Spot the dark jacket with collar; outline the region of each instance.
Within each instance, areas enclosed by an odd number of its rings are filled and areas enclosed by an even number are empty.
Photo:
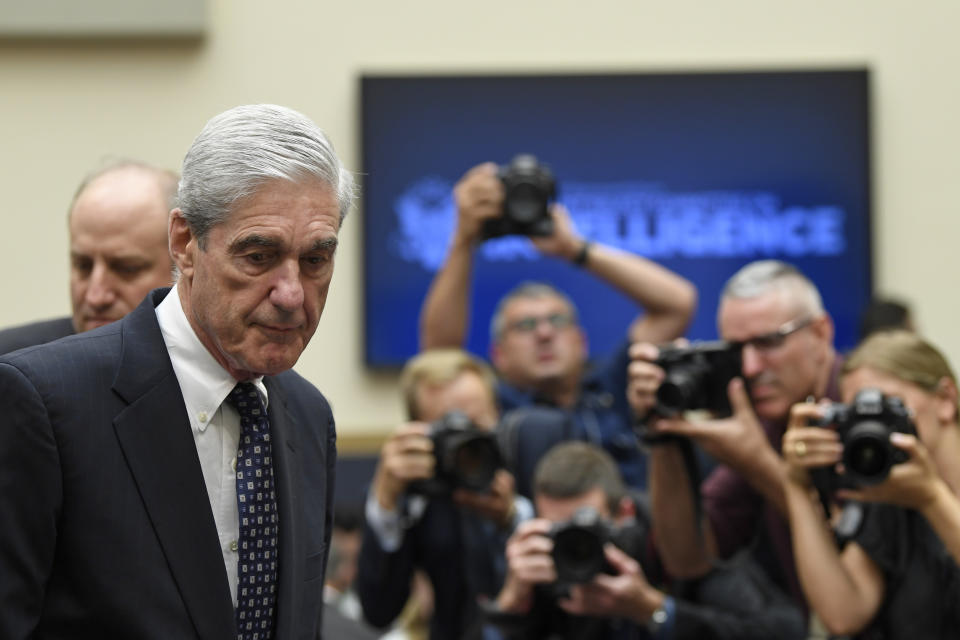
[[[53,341],[66,336],[73,335],[75,331],[70,317],[65,317],[37,322],[0,330],[0,354],[6,354],[22,348],[38,345]]]
[[[156,290],[121,322],[0,358],[0,637],[12,640],[24,638],[236,639],[234,616],[221,548],[187,414],[154,310],[169,290]],[[264,380],[270,396],[269,413],[274,440],[280,522],[280,570],[275,639],[317,638],[321,612],[323,575],[330,532],[336,433],[328,404],[314,387],[291,371]]]
[[[405,529],[401,546],[390,553],[382,547],[376,534],[369,524],[365,525],[362,545],[358,560],[356,587],[366,619],[370,624],[380,628],[390,625],[402,611],[410,595],[411,580],[416,568],[422,569],[430,580],[434,590],[434,611],[430,624],[430,637],[434,639],[454,638],[461,640],[478,637],[481,618],[476,600],[494,598],[502,585],[505,568],[504,552],[508,532],[498,530],[495,525],[464,508],[457,507],[448,496],[430,498],[422,517]]]

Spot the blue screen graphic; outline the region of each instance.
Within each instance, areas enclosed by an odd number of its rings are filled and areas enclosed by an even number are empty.
[[[364,192],[365,353],[371,366],[399,366],[418,350],[418,314],[428,286],[444,258],[455,221],[452,187],[469,168],[486,160],[505,164],[518,153],[531,153],[550,166],[558,182],[558,200],[566,205],[579,232],[588,239],[648,257],[692,280],[700,290],[699,308],[687,334],[693,338],[714,339],[716,302],[723,283],[743,264],[761,258],[779,258],[795,264],[817,283],[837,327],[836,345],[843,350],[855,344],[857,319],[871,292],[868,75],[865,70],[803,72],[549,76],[367,76],[361,79]],[[573,266],[540,255],[525,237],[506,237],[479,246],[474,269],[469,350],[486,356],[490,318],[497,299],[522,280],[544,280],[567,292],[577,305],[595,358],[610,353],[621,344],[638,309],[629,299]]]

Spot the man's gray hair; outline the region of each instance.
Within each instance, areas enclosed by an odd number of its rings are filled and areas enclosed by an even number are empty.
[[[755,298],[775,291],[782,292],[786,300],[797,307],[797,311],[812,316],[821,315],[824,311],[822,299],[816,286],[805,275],[792,265],[778,260],[763,260],[749,263],[734,274],[727,282],[721,294],[721,300]]]
[[[564,301],[570,309],[573,322],[578,323],[578,314],[577,309],[572,300],[564,293],[548,283],[532,281],[524,281],[512,289],[499,300],[492,316],[490,327],[490,343],[497,343],[502,336],[506,328],[505,309],[513,300],[523,298],[530,298],[534,299],[548,297],[556,297]]]
[[[211,118],[193,142],[184,159],[179,188],[179,207],[202,249],[209,230],[226,219],[235,203],[254,194],[266,181],[284,179],[297,182],[307,179],[318,179],[332,188],[337,197],[341,224],[356,197],[352,174],[343,167],[326,135],[309,118],[294,110],[276,105],[262,104],[236,107]]]

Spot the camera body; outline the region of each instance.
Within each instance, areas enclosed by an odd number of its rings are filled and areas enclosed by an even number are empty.
[[[429,435],[433,443],[436,464],[433,478],[412,482],[408,488],[409,492],[427,495],[447,495],[459,488],[480,492],[488,490],[497,470],[504,466],[500,449],[494,434],[478,427],[463,413],[453,410],[432,424]]]
[[[547,236],[553,233],[553,221],[549,211],[549,206],[556,196],[556,184],[553,174],[547,166],[540,163],[534,155],[520,154],[515,157],[509,165],[501,166],[498,171],[498,176],[503,184],[505,192],[502,216],[485,221],[482,232],[483,240],[508,235]]]
[[[916,431],[909,412],[900,398],[885,395],[879,389],[867,388],[858,392],[850,405],[836,403],[827,407],[823,417],[817,422],[818,426],[836,428],[843,446],[843,458],[844,474],[839,478],[832,467],[815,470],[821,473],[814,476],[814,481],[828,484],[828,488],[854,487],[879,483],[886,479],[893,465],[906,461],[909,456],[890,442],[890,435],[895,432],[916,435]]]
[[[718,415],[729,415],[731,411],[727,389],[729,382],[735,377],[741,375],[742,361],[740,348],[724,340],[696,342],[684,347],[670,345],[661,347],[656,364],[666,371],[664,378],[656,393],[656,403],[654,410],[659,416],[671,417],[689,410],[708,410]]]
[[[606,559],[604,549],[605,544],[610,542],[632,557],[639,557],[645,543],[647,532],[645,525],[637,524],[618,528],[599,515],[593,507],[582,507],[573,514],[570,520],[553,524],[549,536],[554,543],[552,555],[557,575],[557,592],[562,594],[569,585],[587,582],[600,572],[613,574],[612,569]]]

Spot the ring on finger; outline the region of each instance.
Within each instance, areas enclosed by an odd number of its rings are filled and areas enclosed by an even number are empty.
[[[794,451],[797,457],[804,457],[807,451],[807,447],[804,441],[797,441],[794,446]]]

